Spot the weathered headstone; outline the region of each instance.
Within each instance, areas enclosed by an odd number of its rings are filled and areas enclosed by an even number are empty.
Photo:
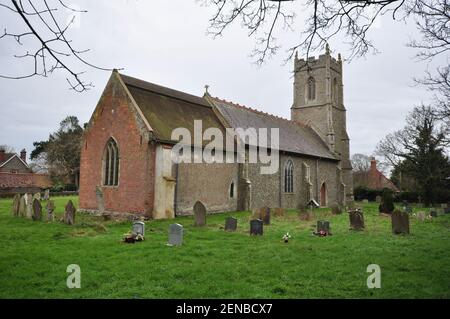
[[[198,201],[197,201],[194,206],[193,208],[195,217],[195,226],[199,226],[201,227],[206,225],[206,208],[202,202]]]
[[[24,195],[20,198],[19,205],[19,216],[21,217],[25,217],[26,215],[26,196]]]
[[[141,221],[136,221],[138,222],[134,222],[132,228],[132,234],[135,235],[143,235],[141,236],[145,237],[145,223]]]
[[[358,210],[349,211],[350,225],[350,229],[353,230],[358,230],[356,231],[362,230],[365,228],[364,219],[362,211],[358,209]]]
[[[274,215],[277,217],[283,217],[285,213],[285,210],[282,208],[274,208]]]
[[[392,227],[392,232],[395,234],[409,234],[409,214],[405,212],[403,212],[399,210],[394,210],[391,217]]]
[[[417,213],[417,219],[420,221],[424,221],[426,217],[426,216],[425,212],[421,212],[423,211]]]
[[[268,207],[263,207],[259,209],[259,213],[260,211],[259,216],[260,214],[259,219],[261,219],[263,221],[264,225],[269,225],[270,223],[270,208]]]
[[[341,205],[337,204],[339,203],[335,203],[331,205],[331,211],[333,215],[343,214],[342,213],[342,209]]]
[[[19,215],[20,201],[20,194],[16,194],[13,199],[13,202],[11,210],[13,216],[17,216]]]
[[[42,218],[42,207],[40,202],[41,201],[36,198],[33,201],[33,214],[32,219],[35,221],[40,221]]]
[[[382,199],[383,198],[379,195],[376,196],[376,201],[377,203],[381,203]]]
[[[169,237],[168,244],[172,246],[181,246],[183,241],[183,232],[184,234],[183,226],[179,224],[171,224],[169,227]]]
[[[104,214],[105,209],[104,200],[103,192],[101,188],[97,186],[96,189],[96,198],[98,210],[100,214]]]
[[[73,225],[75,220],[75,216],[76,210],[71,200],[69,200],[69,201],[65,207],[65,211],[63,220],[65,224],[72,225]]]
[[[49,200],[46,206],[47,212],[47,219],[49,222],[53,222],[54,220],[54,213],[55,207],[54,202],[53,200]]]
[[[363,199],[362,203],[364,204],[368,204],[369,202],[369,200],[367,199]]]
[[[251,220],[250,223],[250,235],[263,235],[263,221],[259,219],[255,219],[257,220]]]
[[[50,199],[50,190],[48,189],[46,189],[44,193],[44,200],[47,201]]]
[[[331,235],[330,228],[330,226],[329,221],[323,220],[319,220],[317,223],[317,230],[316,234],[319,235],[325,235],[323,236]]]
[[[232,232],[237,230],[237,219],[232,217],[227,217],[225,221],[225,231],[230,231]]]
[[[33,196],[30,194],[26,194],[26,217],[30,219],[32,219],[33,213]]]
[[[33,196],[33,202],[34,200],[35,199],[36,199],[40,201],[41,199],[41,194],[39,191],[37,194],[36,192]]]

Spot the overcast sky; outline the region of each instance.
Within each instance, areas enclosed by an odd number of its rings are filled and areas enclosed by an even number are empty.
[[[295,42],[296,34],[286,33],[279,36],[279,43],[284,45],[277,56],[259,67],[254,64],[254,58],[249,56],[254,46],[254,39],[247,36],[246,31],[237,24],[227,30],[221,39],[213,39],[206,34],[211,8],[202,7],[196,0],[157,0],[147,1],[125,0],[65,1],[89,12],[76,17],[77,25],[69,31],[75,48],[92,50],[84,57],[94,64],[110,68],[124,68],[123,73],[155,83],[197,95],[203,95],[205,84],[210,84],[210,94],[290,119],[290,108],[292,104],[292,63],[282,64],[286,57],[285,50]],[[351,144],[351,153],[372,154],[379,140],[390,132],[402,128],[406,114],[416,105],[430,100],[430,94],[420,87],[413,86],[412,77],[421,77],[428,63],[418,63],[414,58],[415,50],[404,45],[412,38],[418,38],[414,26],[393,22],[386,16],[379,22],[369,35],[382,53],[344,63],[344,102],[347,109],[347,123]],[[80,67],[88,73],[83,77],[95,83],[95,87],[88,92],[78,93],[68,90],[64,72],[57,72],[48,78],[35,78],[23,80],[10,80],[0,79],[0,144],[7,144],[19,151],[24,147],[30,153],[33,142],[48,138],[48,134],[56,129],[60,121],[68,115],[76,115],[82,123],[88,121],[111,73]],[[25,47],[18,47],[14,41],[2,39],[0,43],[0,73],[14,75],[26,73],[28,66],[12,56],[25,53]],[[0,29],[7,27],[9,31],[26,30],[24,23],[0,7]],[[344,59],[348,53],[344,45],[335,42],[330,45],[334,55],[341,51]]]

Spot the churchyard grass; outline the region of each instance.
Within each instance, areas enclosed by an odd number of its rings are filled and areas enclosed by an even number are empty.
[[[122,236],[131,229],[131,222],[104,221],[100,218],[77,213],[73,227],[60,223],[65,205],[70,198],[78,207],[78,197],[54,197],[56,206],[55,223],[38,222],[10,215],[12,199],[0,199],[0,298],[341,298],[450,298],[450,214],[423,221],[411,218],[411,235],[392,235],[390,218],[379,216],[376,203],[359,204],[363,207],[366,231],[349,231],[349,214],[331,215],[329,209],[317,209],[315,219],[301,222],[296,213],[290,210],[284,217],[271,216],[271,226],[264,225],[264,236],[249,236],[249,212],[208,215],[206,227],[194,227],[194,217],[180,217],[174,221],[184,226],[184,238],[182,247],[167,247],[168,227],[174,220],[146,221],[146,240],[135,244],[121,243]],[[81,289],[69,289],[66,285],[68,264],[78,264],[81,268]],[[367,289],[368,264],[378,264],[381,269],[381,289]],[[332,236],[326,237],[312,236],[318,218],[330,221]],[[238,220],[237,232],[224,232],[225,218],[234,215]],[[282,236],[288,232],[292,236],[288,243],[283,243]],[[414,212],[425,210],[414,207]],[[45,209],[42,218],[46,220]]]

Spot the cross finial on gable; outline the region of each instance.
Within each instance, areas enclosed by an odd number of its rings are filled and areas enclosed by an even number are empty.
[[[206,84],[204,87],[205,87],[205,94],[209,94],[208,89],[209,89],[209,85]]]

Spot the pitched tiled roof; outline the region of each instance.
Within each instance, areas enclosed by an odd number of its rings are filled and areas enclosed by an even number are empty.
[[[6,153],[5,152],[3,161],[0,161],[0,166],[1,166],[5,163],[12,157],[16,154],[14,153]]]
[[[186,128],[191,132],[192,138],[194,131],[194,120],[202,120],[203,131],[212,127],[221,129],[223,133],[225,129],[215,114],[210,104],[203,98],[147,82],[124,75],[120,74],[121,77],[146,119],[149,123],[158,139],[165,141],[170,141],[172,132],[176,128]]]
[[[234,128],[240,128],[247,129],[252,127],[257,129],[264,128],[268,128],[268,143],[270,143],[270,128],[279,128],[279,143],[280,141],[279,149],[283,151],[336,160],[336,158],[331,152],[323,140],[307,125],[289,120],[269,114],[234,103],[217,98],[210,98],[210,100],[217,108],[226,121]]]

